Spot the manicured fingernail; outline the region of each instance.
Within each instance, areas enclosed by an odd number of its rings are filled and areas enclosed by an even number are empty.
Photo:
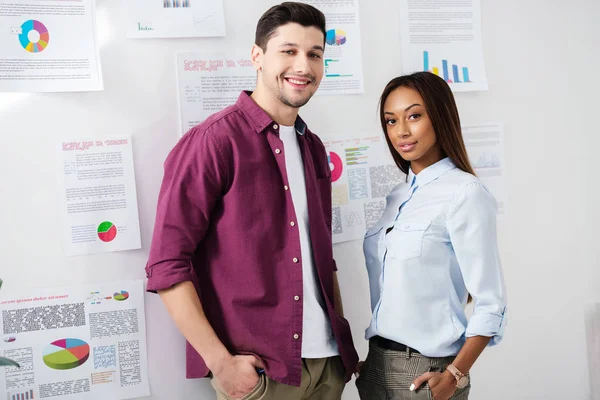
[[[409,389],[410,391],[414,391],[415,389],[415,384],[414,383],[412,384],[411,385]]]

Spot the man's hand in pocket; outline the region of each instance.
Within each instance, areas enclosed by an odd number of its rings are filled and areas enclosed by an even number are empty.
[[[256,368],[264,368],[262,362],[253,356],[237,355],[239,356],[232,356],[226,359],[218,366],[217,370],[212,370],[216,385],[229,397],[234,398],[240,398],[251,392],[259,383],[260,378],[256,371]]]

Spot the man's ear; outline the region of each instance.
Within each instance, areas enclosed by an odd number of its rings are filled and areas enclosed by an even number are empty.
[[[262,61],[264,52],[263,51],[261,47],[255,44],[254,44],[251,50],[251,60],[254,67],[256,71],[261,71],[262,69]]]

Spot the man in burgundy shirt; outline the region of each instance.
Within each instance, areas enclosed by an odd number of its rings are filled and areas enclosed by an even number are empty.
[[[259,21],[251,57],[258,76],[255,92],[241,92],[235,105],[213,115],[184,135],[166,159],[164,178],[159,198],[153,239],[147,266],[148,290],[159,293],[168,311],[187,340],[187,376],[192,378],[210,375],[218,398],[338,400],[358,361],[348,323],[343,317],[332,251],[331,226],[331,177],[324,145],[298,115],[299,108],[308,102],[318,88],[324,72],[325,16],[309,4],[284,3],[268,10]]]

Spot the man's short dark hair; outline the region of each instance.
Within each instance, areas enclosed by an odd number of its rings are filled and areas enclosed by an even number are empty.
[[[326,22],[324,14],[313,6],[304,3],[294,2],[284,2],[271,8],[264,13],[259,20],[256,29],[255,44],[266,52],[267,43],[279,27],[291,23],[296,23],[305,27],[315,27],[323,33],[325,42],[326,32]]]

